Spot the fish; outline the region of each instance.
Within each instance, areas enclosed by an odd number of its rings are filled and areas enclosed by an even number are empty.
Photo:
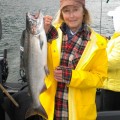
[[[39,99],[39,95],[41,94],[47,89],[44,81],[46,76],[50,73],[49,72],[47,65],[47,39],[46,34],[44,28],[44,17],[41,11],[40,11],[36,13],[32,13],[28,12],[26,14],[26,22],[25,39],[26,39],[24,44],[24,50],[25,72],[28,84],[29,92],[31,97],[32,103],[31,107],[27,110],[25,117],[26,119],[29,118],[29,117],[37,114],[42,116],[43,118],[47,119],[48,117],[48,116],[44,108],[40,102]]]

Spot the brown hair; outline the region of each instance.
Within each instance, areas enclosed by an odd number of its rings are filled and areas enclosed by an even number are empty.
[[[84,12],[83,22],[89,25],[90,25],[91,21],[90,13],[89,12],[85,7],[86,6],[83,6]]]

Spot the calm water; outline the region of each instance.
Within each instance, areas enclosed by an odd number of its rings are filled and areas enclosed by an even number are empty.
[[[4,49],[7,49],[8,51],[8,56],[9,72],[8,81],[17,82],[20,77],[19,74],[19,64],[20,60],[19,53],[20,40],[22,31],[25,29],[25,16],[26,12],[31,11],[37,11],[40,9],[43,11],[44,15],[48,14],[54,16],[57,11],[59,7],[59,0],[0,0],[0,17],[2,20],[3,34],[2,39],[0,42],[0,54],[2,54]],[[107,0],[102,0],[102,4],[101,3],[101,0],[86,0],[86,6],[89,10],[91,14],[92,21],[92,25],[91,26],[98,32],[100,32],[100,27],[101,5],[102,5],[102,11],[101,28],[101,33],[107,36],[110,36],[114,32],[111,18],[107,16],[107,12],[110,10],[113,10],[115,7],[120,5],[120,0],[110,0],[109,3],[106,3]]]

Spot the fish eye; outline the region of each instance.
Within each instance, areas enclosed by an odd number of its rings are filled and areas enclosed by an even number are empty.
[[[33,23],[33,21],[31,20],[29,20],[30,25],[34,24]]]

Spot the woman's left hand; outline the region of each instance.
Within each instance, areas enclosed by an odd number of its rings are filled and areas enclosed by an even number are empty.
[[[56,81],[60,82],[64,81],[62,79],[62,71],[61,68],[60,70],[58,66],[54,71],[54,77]]]

